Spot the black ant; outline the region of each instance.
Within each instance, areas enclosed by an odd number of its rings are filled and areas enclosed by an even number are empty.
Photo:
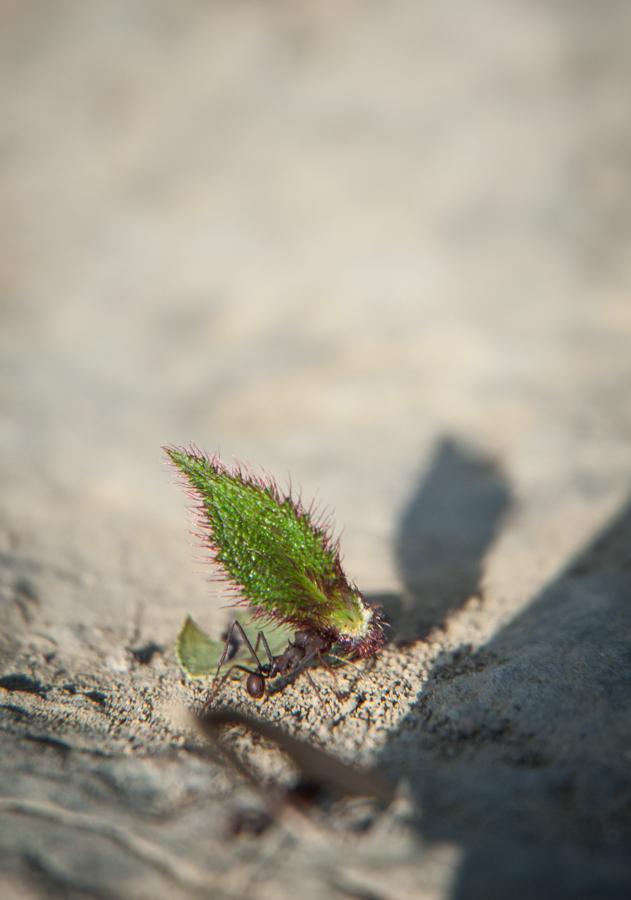
[[[227,631],[224,649],[217,668],[211,699],[220,685],[235,668],[247,673],[244,686],[252,699],[262,699],[266,692],[266,681],[277,676],[295,676],[307,666],[312,660],[317,659],[325,664],[321,657],[331,649],[333,641],[314,631],[297,631],[285,650],[281,654],[274,656],[263,631],[259,631],[254,647],[240,623],[235,620]],[[233,656],[235,651],[235,630],[238,635],[237,639],[244,642],[256,663],[255,669],[239,664],[233,664],[218,683],[217,679],[220,671],[225,662]],[[262,664],[257,652],[262,642],[268,661]],[[316,690],[317,687],[310,678]]]

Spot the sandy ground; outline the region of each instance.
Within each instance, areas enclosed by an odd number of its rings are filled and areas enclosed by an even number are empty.
[[[631,254],[630,6],[622,1],[313,2],[16,2],[2,3],[0,38],[0,366],[0,605],[0,892],[3,897],[436,898],[622,898],[631,895]],[[194,733],[181,711],[201,705],[209,686],[185,683],[174,660],[173,641],[186,612],[217,635],[229,615],[189,532],[183,498],[161,456],[161,444],[190,442],[264,468],[335,510],[348,572],[392,620],[392,641],[374,665],[315,674],[320,698],[304,677],[260,705],[244,698],[240,684],[228,685],[222,698],[357,766],[374,766],[399,785],[391,806],[326,798],[305,813],[287,809],[262,835],[231,836],[230,822],[261,799]],[[293,777],[274,745],[238,730],[225,738],[265,786]]]

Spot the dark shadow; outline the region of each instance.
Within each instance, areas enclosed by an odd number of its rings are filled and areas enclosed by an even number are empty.
[[[400,644],[426,637],[431,630],[444,622],[450,613],[462,606],[470,596],[479,593],[482,561],[510,504],[510,494],[503,474],[493,459],[474,451],[452,439],[445,438],[437,445],[428,468],[402,514],[395,544],[396,561],[402,585],[402,595],[374,595],[369,598],[383,606],[386,617],[393,628],[393,640]]]
[[[438,660],[418,699],[380,755],[385,771],[407,776],[414,796],[416,823],[425,842],[447,841],[460,846],[463,856],[450,896],[454,900],[492,900],[496,898],[631,898],[631,501],[609,526],[519,615],[479,651],[465,647]]]

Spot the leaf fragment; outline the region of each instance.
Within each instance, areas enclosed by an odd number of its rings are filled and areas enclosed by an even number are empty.
[[[176,641],[176,655],[179,665],[190,678],[197,678],[214,674],[222,654],[224,642],[213,640],[198,626],[189,614],[183,624]]]

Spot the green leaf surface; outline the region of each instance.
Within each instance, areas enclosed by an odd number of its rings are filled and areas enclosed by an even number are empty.
[[[274,618],[303,627],[340,632],[348,636],[361,638],[366,635],[371,618],[359,591],[347,581],[342,569],[337,546],[328,533],[299,502],[284,494],[270,479],[258,478],[237,467],[229,468],[216,457],[210,458],[192,450],[165,448],[167,454],[181,474],[199,502],[199,521],[220,571],[250,606]]]
[[[178,635],[176,643],[176,655],[179,665],[188,676],[194,678],[206,676],[215,672],[223,651],[224,641],[217,641],[210,638],[205,632],[200,629],[191,616],[187,617]]]

